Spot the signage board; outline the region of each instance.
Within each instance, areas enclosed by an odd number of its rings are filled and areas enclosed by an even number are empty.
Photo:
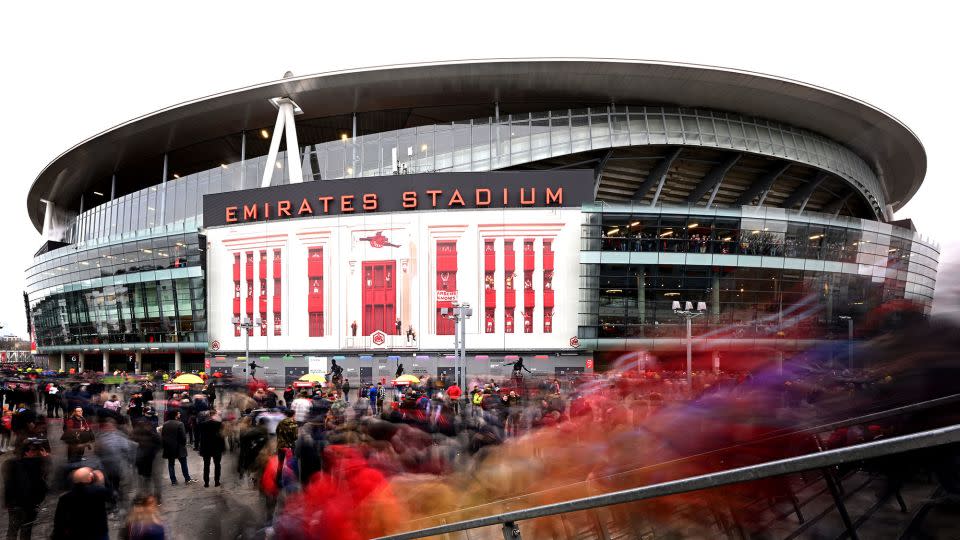
[[[327,362],[328,358],[324,356],[307,356],[308,364],[308,374],[319,374],[323,375],[327,373]]]
[[[208,194],[203,197],[204,226],[209,227],[295,218],[410,211],[415,210],[448,210],[494,208],[545,208],[576,207],[593,200],[594,177],[591,170],[557,170],[553,171],[513,171],[413,174],[295,183],[256,189]]]

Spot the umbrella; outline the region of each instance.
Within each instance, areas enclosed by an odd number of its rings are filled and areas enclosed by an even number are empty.
[[[183,374],[173,379],[172,383],[185,384],[203,384],[204,381],[199,376],[192,374]]]
[[[325,383],[326,381],[324,375],[320,374],[305,374],[298,379],[301,381],[313,382],[318,383]]]
[[[396,379],[392,381],[395,385],[400,385],[419,384],[420,379],[413,375],[407,374],[406,375],[402,375]]]

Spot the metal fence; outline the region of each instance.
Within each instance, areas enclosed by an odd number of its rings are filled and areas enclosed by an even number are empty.
[[[504,539],[520,539],[519,522],[532,519],[702,490],[806,471],[826,468],[848,463],[960,442],[960,424],[947,427],[865,443],[853,446],[779,460],[625,490],[479,518],[382,537],[381,540],[401,540],[418,538],[491,526],[502,525]],[[855,538],[853,531],[848,532]]]

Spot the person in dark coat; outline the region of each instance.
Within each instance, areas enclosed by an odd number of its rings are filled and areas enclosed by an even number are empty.
[[[189,484],[197,482],[190,478],[187,461],[187,435],[185,425],[179,420],[180,415],[179,411],[171,411],[166,422],[161,427],[161,437],[163,449],[163,458],[167,459],[169,475],[172,485],[176,485],[175,462],[179,461],[185,482]]]
[[[156,470],[156,459],[161,449],[161,438],[153,424],[147,420],[141,419],[135,423],[131,438],[137,445],[135,464],[139,480],[138,491],[149,492],[160,502],[161,496],[160,476]]]
[[[29,439],[24,443],[22,456],[8,461],[4,464],[3,471],[4,502],[8,512],[8,524],[7,539],[15,539],[19,536],[20,540],[30,540],[32,533],[32,528],[37,516],[39,508],[46,496],[48,489],[46,479],[49,462],[43,441],[39,439]]]
[[[111,491],[104,486],[104,476],[100,471],[87,467],[81,467],[72,473],[72,488],[59,498],[54,518],[52,540],[108,540],[107,505],[110,501]]]
[[[252,423],[252,418],[248,417],[245,421],[245,427],[243,428],[239,437],[239,447],[238,474],[241,480],[252,469],[256,462],[257,457],[266,445],[269,437],[265,424],[265,419],[261,417],[260,422]]]
[[[199,441],[199,452],[203,459],[204,466],[203,469],[204,487],[209,487],[210,460],[214,461],[214,475],[215,487],[221,486],[221,460],[225,447],[225,440],[222,434],[222,423],[219,416],[215,410],[211,410],[211,416],[206,420],[200,423],[198,427]]]

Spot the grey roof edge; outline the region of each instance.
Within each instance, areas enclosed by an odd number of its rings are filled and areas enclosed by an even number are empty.
[[[777,121],[818,132],[852,149],[874,169],[894,210],[901,208],[919,189],[926,171],[926,152],[918,137],[903,123],[884,110],[847,95],[804,82],[753,71],[678,62],[609,58],[517,58],[509,59],[475,59],[377,66],[330,71],[259,83],[178,103],[124,122],[100,132],[71,147],[52,160],[33,181],[27,198],[28,214],[39,232],[43,221],[40,199],[70,199],[70,191],[83,190],[83,179],[93,179],[121,158],[136,159],[139,146],[150,146],[153,155],[200,141],[178,140],[171,134],[187,120],[210,138],[272,123],[273,109],[265,100],[283,94],[303,99],[314,94],[340,99],[334,107],[328,104],[336,99],[321,100],[320,116],[407,106],[423,106],[450,99],[450,87],[488,96],[491,101],[500,96],[522,100],[531,93],[531,81],[540,84],[532,96],[574,95],[592,99],[602,97],[621,102],[647,101],[731,111]],[[397,99],[375,92],[392,89],[408,93]],[[426,95],[408,95],[419,90]],[[169,134],[164,143],[159,134]]]

